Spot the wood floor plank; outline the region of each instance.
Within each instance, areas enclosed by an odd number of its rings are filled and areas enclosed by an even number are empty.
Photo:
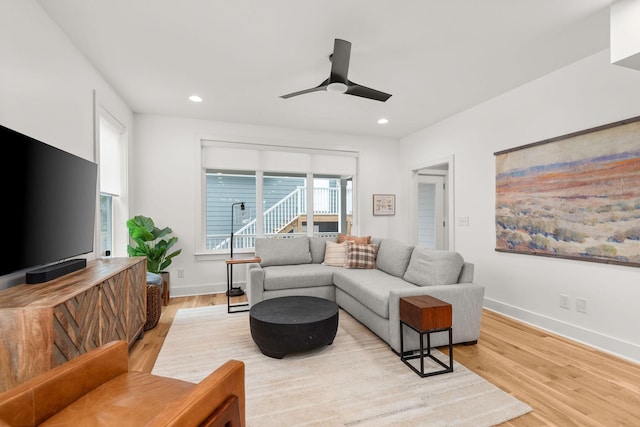
[[[454,345],[454,359],[466,367],[532,407],[532,412],[503,424],[509,427],[570,426],[640,426],[640,365],[550,333],[488,310],[484,309],[479,342],[475,345]],[[228,303],[224,293],[189,297],[172,298],[168,306],[164,306],[158,325],[132,346],[130,353],[130,369],[147,372],[151,371],[173,320],[179,309]],[[233,298],[232,303],[246,301],[246,297]],[[440,350],[446,353],[446,348]]]

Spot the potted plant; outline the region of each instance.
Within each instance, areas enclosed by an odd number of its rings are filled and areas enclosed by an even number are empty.
[[[131,238],[137,246],[127,245],[127,251],[130,256],[146,256],[147,260],[147,270],[152,273],[161,274],[172,263],[172,259],[181,253],[181,248],[170,253],[169,251],[179,239],[175,236],[169,237],[173,232],[171,228],[167,227],[160,229],[156,227],[152,219],[145,216],[140,215],[132,218],[127,221],[127,227]]]

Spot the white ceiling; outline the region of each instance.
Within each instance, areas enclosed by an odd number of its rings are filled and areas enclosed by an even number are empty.
[[[44,9],[135,112],[386,137],[399,138],[494,97],[580,59],[609,47],[609,0],[202,0],[37,0]],[[278,96],[316,86],[329,76],[329,58],[335,37],[352,42],[349,80],[392,94],[386,103],[342,94],[316,92],[284,100]],[[186,100],[194,92],[205,99],[199,105]],[[389,119],[388,125],[378,125],[375,120],[383,116]]]

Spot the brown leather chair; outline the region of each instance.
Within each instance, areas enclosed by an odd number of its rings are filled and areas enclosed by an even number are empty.
[[[245,403],[244,362],[229,360],[197,384],[140,372],[128,371],[128,350],[126,341],[114,341],[78,357],[7,391],[0,393],[0,425],[19,426],[76,426],[80,425],[103,426],[204,426],[245,427]]]

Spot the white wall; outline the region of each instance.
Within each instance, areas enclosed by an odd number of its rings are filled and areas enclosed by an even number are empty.
[[[469,261],[475,263],[475,281],[486,286],[485,305],[489,308],[636,361],[640,361],[640,309],[640,272],[639,268],[495,252],[495,152],[640,115],[640,72],[609,64],[609,50],[594,55],[402,139],[401,148],[406,190],[410,186],[409,171],[416,164],[423,164],[431,159],[453,155],[455,159],[455,217],[470,217],[469,227],[455,227],[455,248]],[[588,313],[578,313],[575,309],[575,298],[586,298]],[[571,310],[559,308],[559,294],[570,295]]]
[[[200,194],[197,189],[201,175],[199,159],[200,139],[204,138],[226,141],[237,141],[298,147],[359,151],[357,185],[358,233],[384,237],[396,236],[404,227],[399,217],[373,217],[372,212],[372,194],[377,193],[393,193],[402,185],[397,152],[398,140],[373,138],[339,134],[300,131],[289,129],[150,115],[135,115],[135,137],[134,152],[135,164],[130,178],[133,185],[131,215],[143,215],[151,217],[159,228],[170,226],[179,240],[176,248],[182,248],[183,252],[175,258],[168,269],[171,277],[171,296],[178,296],[218,292],[226,290],[226,271],[224,260],[227,256],[197,256],[197,212],[200,207]],[[244,268],[234,268],[234,281],[242,282],[244,278]],[[400,198],[397,202],[397,211],[402,212],[406,202]],[[178,278],[177,269],[184,269],[184,278]]]
[[[94,90],[102,104],[106,106],[130,129],[134,120],[132,112],[34,0],[0,0],[0,124],[94,162]],[[0,289],[24,280],[24,274],[0,277]],[[8,249],[11,242],[4,242]]]

